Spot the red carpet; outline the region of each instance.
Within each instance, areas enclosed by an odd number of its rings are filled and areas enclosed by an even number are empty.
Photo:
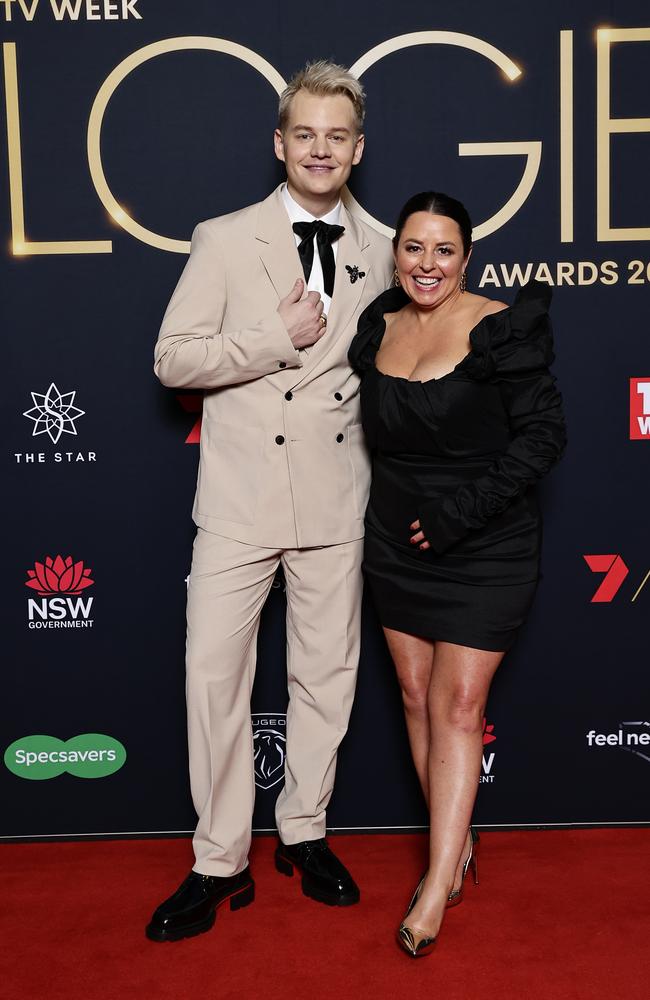
[[[235,914],[223,907],[211,932],[179,943],[158,945],[145,940],[143,929],[155,904],[171,893],[191,865],[190,843],[186,840],[125,841],[2,845],[0,994],[8,1000],[184,1000],[190,998],[288,1000],[382,1000],[386,998],[441,1000],[602,1000],[645,1000],[650,988],[649,829],[485,833],[481,838],[480,887],[468,884],[465,902],[447,915],[437,949],[430,956],[414,962],[398,951],[393,934],[423,866],[425,840],[421,835],[331,837],[332,845],[353,871],[362,889],[362,904],[348,909],[327,908],[302,896],[297,879],[282,878],[272,867],[273,839],[256,838],[251,859],[257,886],[257,902]]]

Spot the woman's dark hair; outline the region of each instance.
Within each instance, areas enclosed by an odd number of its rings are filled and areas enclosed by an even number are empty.
[[[451,218],[458,224],[462,236],[463,252],[465,257],[472,246],[472,224],[468,212],[460,201],[440,192],[427,191],[416,194],[408,200],[399,213],[393,245],[397,247],[404,226],[411,215],[418,212],[426,212]]]

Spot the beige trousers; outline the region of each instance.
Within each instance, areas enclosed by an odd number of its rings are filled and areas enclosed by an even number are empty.
[[[195,540],[188,592],[187,623],[187,700],[191,790],[198,821],[193,843],[196,860],[194,870],[202,874],[224,876],[237,873],[247,865],[255,790],[250,700],[256,664],[256,643],[261,612],[279,565],[284,568],[287,602],[287,664],[289,705],[287,713],[285,783],[276,803],[276,818],[281,839],[287,845],[325,835],[325,811],[333,789],[338,747],[346,731],[355,690],[360,640],[362,539],[326,547],[299,549],[271,549],[246,544],[199,529]]]

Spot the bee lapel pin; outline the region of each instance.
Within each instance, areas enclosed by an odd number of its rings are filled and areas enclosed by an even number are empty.
[[[349,275],[350,282],[353,284],[359,279],[365,278],[365,272],[359,270],[358,266],[356,265],[353,266],[345,265],[347,271]]]

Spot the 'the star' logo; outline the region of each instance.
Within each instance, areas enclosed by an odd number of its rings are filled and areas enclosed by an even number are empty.
[[[35,406],[22,414],[34,422],[32,437],[47,433],[54,444],[58,442],[63,433],[77,435],[74,421],[84,415],[84,411],[73,405],[76,391],[61,394],[55,384],[51,383],[46,394],[30,392]]]

